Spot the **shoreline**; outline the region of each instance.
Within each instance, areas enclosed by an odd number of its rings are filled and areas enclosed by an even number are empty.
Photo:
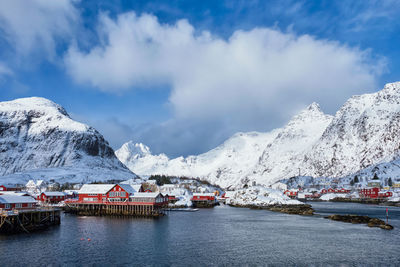
[[[227,204],[228,206],[240,208],[258,209],[262,209],[271,211],[284,213],[288,214],[299,215],[310,216],[314,215],[314,210],[311,205],[307,204],[292,204],[294,205],[286,204],[282,204],[264,205],[260,205],[248,204],[244,205],[236,204]]]
[[[382,200],[374,199],[360,199],[342,198],[334,198],[330,200],[318,200],[320,199],[314,200],[305,200],[304,204],[305,203],[310,202],[336,202],[351,203],[368,204],[385,206],[400,207],[400,202],[391,202]]]

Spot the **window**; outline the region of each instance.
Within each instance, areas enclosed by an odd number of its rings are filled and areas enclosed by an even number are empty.
[[[11,209],[11,205],[8,203],[5,204],[5,209]]]
[[[16,203],[15,207],[18,208],[22,208],[22,204],[20,203]]]

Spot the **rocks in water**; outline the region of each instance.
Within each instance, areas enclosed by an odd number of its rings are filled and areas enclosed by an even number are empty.
[[[248,208],[253,209],[263,209],[278,212],[290,214],[305,215],[313,215],[314,211],[311,206],[311,205],[304,204],[296,205],[291,204],[287,205],[283,204],[279,205],[259,205],[249,204],[245,205],[233,204],[229,204],[229,206],[236,207]]]
[[[311,206],[312,205],[303,204],[305,205],[274,205],[267,207],[268,210],[280,212],[289,214],[308,215],[313,215],[314,211]]]
[[[337,221],[339,221],[356,224],[367,224],[367,226],[372,227],[379,227],[382,229],[388,230],[392,230],[394,226],[387,224],[382,220],[376,218],[372,218],[368,216],[356,215],[342,215],[334,214],[336,215],[332,215],[325,217],[325,218]]]

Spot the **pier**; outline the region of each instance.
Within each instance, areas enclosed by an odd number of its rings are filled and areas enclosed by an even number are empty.
[[[92,216],[114,215],[115,216],[134,216],[153,217],[157,217],[164,216],[166,211],[164,205],[154,205],[153,203],[145,204],[141,204],[129,202],[124,202],[116,203],[118,202],[108,203],[92,203],[66,202],[65,211],[71,213],[79,215]]]
[[[39,209],[25,210],[4,210],[0,209],[0,233],[6,234],[10,233],[14,233],[23,232],[29,233],[36,230],[44,229],[50,226],[60,224],[60,210],[52,208],[37,208]]]

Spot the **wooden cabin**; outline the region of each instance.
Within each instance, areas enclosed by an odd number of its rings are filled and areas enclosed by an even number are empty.
[[[165,196],[158,192],[151,193],[143,192],[137,192],[132,195],[129,200],[130,204],[134,205],[147,204],[151,204],[157,206],[163,206],[168,204],[168,196]]]
[[[0,187],[0,191],[21,191],[21,187],[17,186],[19,185],[11,184],[1,184]]]
[[[129,200],[129,196],[134,193],[134,189],[128,184],[84,184],[78,192],[78,201],[81,202],[99,203],[112,202],[125,202]]]
[[[14,210],[36,209],[37,202],[35,199],[29,196],[24,196],[4,195],[0,195],[0,210],[6,210],[4,211]]]
[[[37,200],[40,201],[48,203],[52,203],[54,204],[59,203],[67,198],[67,194],[63,192],[42,192],[39,196],[38,194]]]

